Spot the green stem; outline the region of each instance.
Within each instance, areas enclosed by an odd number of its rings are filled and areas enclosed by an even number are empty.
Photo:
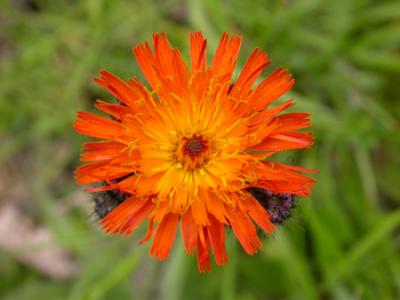
[[[229,241],[232,245],[230,250],[229,263],[224,266],[223,273],[221,288],[221,300],[233,300],[235,293],[235,287],[237,264],[237,251],[238,245],[236,241],[232,240],[232,236],[229,236]]]
[[[187,258],[183,250],[183,241],[180,235],[177,233],[177,239],[175,243],[172,255],[165,271],[164,276],[161,287],[161,292],[160,299],[167,300],[177,300],[181,299],[186,276],[187,272],[186,264]]]

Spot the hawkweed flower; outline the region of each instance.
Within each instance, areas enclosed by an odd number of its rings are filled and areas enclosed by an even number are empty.
[[[179,50],[171,47],[165,34],[153,34],[153,50],[148,43],[134,47],[133,52],[148,83],[148,87],[135,78],[126,82],[106,71],[94,80],[118,100],[114,104],[97,100],[96,108],[112,117],[105,117],[85,112],[79,112],[74,128],[81,133],[101,140],[84,144],[81,160],[89,163],[78,168],[76,172],[77,183],[82,185],[101,183],[100,187],[88,189],[92,191],[116,191],[127,196],[110,211],[105,212],[100,223],[105,232],[129,236],[143,221],[148,220],[148,231],[141,243],[153,238],[150,255],[161,260],[167,259],[179,227],[183,237],[185,252],[193,255],[197,251],[198,267],[201,272],[210,271],[210,256],[213,252],[216,263],[221,266],[228,261],[225,245],[225,230],[230,227],[246,253],[254,255],[262,246],[255,226],[270,234],[275,228],[267,209],[248,189],[255,188],[264,189],[274,193],[303,196],[308,196],[313,180],[301,174],[309,170],[272,161],[271,157],[278,152],[311,147],[313,138],[310,132],[298,131],[310,126],[308,113],[280,113],[294,104],[292,99],[278,105],[270,106],[294,85],[294,80],[286,70],[279,68],[255,87],[255,82],[262,71],[270,62],[265,52],[256,48],[245,64],[237,79],[233,82],[232,77],[239,53],[242,37],[223,34],[211,64],[207,67],[206,50],[207,42],[200,32],[190,34],[190,68],[184,61]]]

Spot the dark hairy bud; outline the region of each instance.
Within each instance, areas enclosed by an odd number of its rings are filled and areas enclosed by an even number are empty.
[[[100,220],[104,218],[106,216],[120,204],[130,196],[117,190],[109,190],[111,191],[106,191],[98,192],[93,194],[94,208],[94,213]]]
[[[291,194],[281,193],[274,193],[269,190],[261,188],[248,188],[247,191],[268,211],[270,218],[271,222],[275,224],[281,224],[291,216],[291,211],[295,208],[296,202],[295,196]]]

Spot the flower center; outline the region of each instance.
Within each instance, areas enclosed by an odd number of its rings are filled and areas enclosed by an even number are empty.
[[[199,167],[204,163],[206,158],[209,151],[209,144],[208,140],[201,135],[197,134],[194,134],[190,137],[184,137],[180,146],[177,151],[177,157],[183,164],[186,169],[193,169]]]
[[[188,155],[193,160],[195,159],[203,153],[208,149],[208,142],[200,135],[194,135],[190,138],[184,138],[183,153],[184,155]]]

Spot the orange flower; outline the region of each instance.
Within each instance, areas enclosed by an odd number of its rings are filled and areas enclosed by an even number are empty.
[[[206,42],[201,33],[191,33],[190,38],[190,70],[186,65],[178,49],[172,48],[164,34],[153,34],[154,51],[147,43],[135,47],[133,51],[150,88],[135,78],[126,82],[104,70],[95,81],[120,101],[114,104],[98,101],[95,107],[113,117],[107,118],[84,112],[79,113],[74,127],[79,133],[103,140],[88,143],[83,147],[82,161],[89,162],[76,170],[77,182],[82,185],[100,182],[104,185],[91,191],[115,190],[131,195],[101,221],[102,228],[108,233],[130,235],[144,220],[149,219],[148,232],[142,243],[154,237],[150,254],[160,260],[167,259],[180,223],[186,253],[193,254],[197,249],[198,265],[201,272],[210,270],[210,252],[212,251],[218,265],[223,265],[228,261],[225,246],[225,229],[230,227],[246,252],[252,256],[263,246],[257,235],[255,224],[267,233],[275,231],[267,211],[247,189],[252,188],[264,188],[276,193],[285,193],[305,196],[309,194],[313,180],[298,173],[312,171],[267,160],[275,153],[287,150],[309,148],[312,144],[312,133],[297,130],[309,127],[309,115],[305,113],[280,113],[294,104],[292,99],[271,108],[272,103],[288,91],[294,84],[293,78],[281,67],[252,89],[262,70],[269,64],[266,53],[258,49],[254,50],[234,83],[232,77],[242,41],[241,37],[223,34],[215,55],[209,68],[206,61]]]

